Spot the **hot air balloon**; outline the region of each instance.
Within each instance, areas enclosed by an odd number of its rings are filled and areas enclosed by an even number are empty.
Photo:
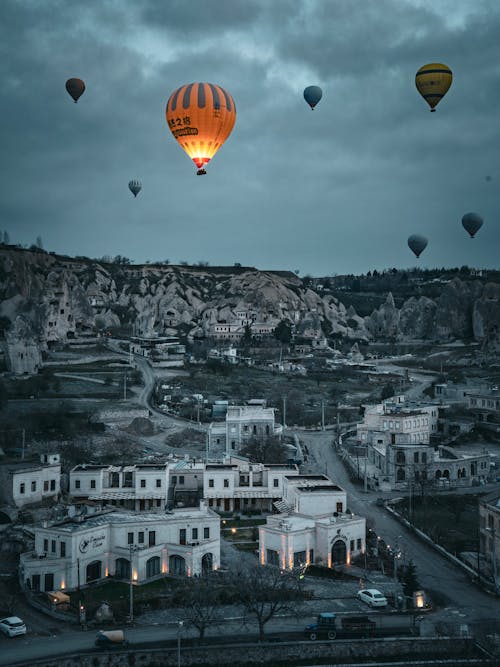
[[[135,198],[140,191],[141,191],[142,187],[142,185],[140,181],[136,180],[131,180],[128,184],[129,189],[133,194]]]
[[[322,98],[322,89],[319,87],[314,85],[306,87],[303,93],[304,98],[311,108],[313,111],[315,107]]]
[[[476,213],[471,212],[466,214],[462,217],[462,224],[465,229],[469,234],[472,239],[475,235],[481,227],[483,223],[482,217]]]
[[[428,239],[423,236],[415,234],[410,236],[409,237],[407,242],[409,247],[416,256],[418,258],[423,251],[426,247],[428,243]]]
[[[85,90],[85,85],[84,81],[78,78],[71,78],[66,81],[65,87],[67,91],[74,101],[76,103]]]
[[[191,83],[180,87],[172,93],[167,103],[166,112],[166,120],[174,137],[198,168],[197,175],[206,174],[204,167],[216,153],[231,133],[236,119],[236,111],[234,102],[230,94],[221,87],[210,83]]]
[[[438,63],[432,63],[421,67],[417,72],[415,79],[415,83],[418,91],[427,102],[431,108],[431,112],[434,112],[437,105],[444,96],[452,84],[452,72],[448,66]]]

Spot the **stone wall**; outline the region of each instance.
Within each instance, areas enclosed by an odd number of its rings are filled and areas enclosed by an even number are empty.
[[[331,664],[348,664],[354,661],[377,660],[383,658],[388,660],[417,658],[422,661],[440,657],[445,659],[476,657],[480,654],[473,640],[464,638],[416,638],[410,638],[331,641],[272,643],[236,645],[212,646],[207,646],[200,648],[183,646],[181,650],[181,664],[185,667],[197,665],[234,665],[251,663],[272,665],[289,661],[325,659]],[[173,667],[177,665],[177,648],[152,650],[117,651],[109,652],[96,650],[88,654],[80,654],[23,663],[16,661],[16,667],[108,667],[112,665],[116,667]]]

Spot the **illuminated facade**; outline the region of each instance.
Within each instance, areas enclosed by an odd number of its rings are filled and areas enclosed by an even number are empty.
[[[165,514],[131,514],[110,510],[76,516],[35,529],[35,550],[21,555],[19,574],[21,585],[33,590],[50,591],[67,589],[72,590],[107,578],[144,583],[168,574],[191,576],[218,569],[220,561],[220,517],[202,501],[199,508],[187,508],[177,509]]]

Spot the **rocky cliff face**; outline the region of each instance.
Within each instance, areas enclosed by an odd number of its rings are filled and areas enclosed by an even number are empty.
[[[402,341],[412,339],[424,339],[432,341],[443,341],[474,338],[481,341],[498,333],[500,325],[500,285],[492,282],[483,286],[480,282],[465,282],[456,278],[445,286],[440,296],[436,300],[425,297],[413,297],[405,301],[401,309],[396,309],[391,293],[387,298],[386,302],[365,319],[365,327],[373,339],[392,339]]]
[[[265,272],[250,268],[226,267],[221,268],[147,265],[139,266],[108,264],[56,256],[49,253],[0,248],[0,314],[13,322],[21,314],[38,337],[42,348],[52,341],[64,340],[82,332],[120,327],[132,334],[145,336],[173,334],[179,331],[192,335],[209,336],[216,323],[222,322],[243,325],[249,321],[274,326],[283,318],[295,324],[298,331],[307,331],[308,336],[323,335],[323,329],[355,338],[367,338],[362,318],[348,315],[344,306],[332,296],[321,297],[314,291],[304,287],[301,280],[291,272]]]

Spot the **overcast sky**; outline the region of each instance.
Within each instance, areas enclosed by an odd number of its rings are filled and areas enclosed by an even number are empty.
[[[46,0],[0,0],[0,56],[1,164],[0,230],[7,230],[13,243],[32,244],[39,235],[46,250],[92,257],[121,254],[136,262],[161,260],[251,265],[263,269],[290,269],[317,276],[417,265],[405,242],[413,232],[427,236],[430,244],[418,262],[424,267],[464,265],[499,268],[500,250],[500,4],[496,0]],[[236,101],[237,117],[233,132],[208,167],[208,175],[196,178],[194,165],[172,137],[165,120],[165,105],[173,89],[193,81],[215,82],[228,90]],[[445,62],[454,72],[453,86],[432,115],[414,87],[415,71],[429,62]],[[463,213],[478,211],[486,222],[473,241],[460,226]],[[64,88],[69,76],[85,79],[86,91],[76,106]],[[324,96],[313,113],[305,103],[302,92],[307,85],[320,85]],[[126,185],[132,178],[142,181],[143,191],[135,200]]]

